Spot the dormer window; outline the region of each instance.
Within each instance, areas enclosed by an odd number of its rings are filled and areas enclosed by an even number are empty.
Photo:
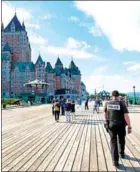
[[[15,25],[12,21],[11,28],[11,32],[15,32]]]

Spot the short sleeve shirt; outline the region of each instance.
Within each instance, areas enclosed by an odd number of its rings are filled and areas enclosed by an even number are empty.
[[[124,101],[119,101],[121,102],[123,114],[128,113],[129,113],[128,109]],[[106,102],[104,107],[104,111],[106,114],[107,110],[107,104],[110,102]],[[114,100],[114,102],[115,102],[115,101]]]

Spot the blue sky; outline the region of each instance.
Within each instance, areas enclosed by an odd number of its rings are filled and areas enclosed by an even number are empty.
[[[115,89],[119,90],[121,92],[126,92],[133,91],[132,87],[135,85],[137,91],[140,91],[140,22],[140,2],[100,2],[64,1],[60,2],[34,1],[14,1],[10,2],[2,2],[2,19],[5,26],[6,26],[15,13],[15,8],[19,19],[22,23],[23,19],[24,19],[32,49],[32,60],[35,62],[40,51],[40,53],[44,61],[50,61],[53,67],[59,54],[64,66],[68,67],[72,57],[82,74],[82,79],[86,85],[87,89],[90,93],[94,92],[95,87],[99,91],[104,88],[108,91]]]

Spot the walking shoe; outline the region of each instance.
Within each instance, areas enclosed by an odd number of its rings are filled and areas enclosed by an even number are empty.
[[[113,164],[113,166],[118,167],[119,165],[120,164],[116,161],[114,161]]]
[[[125,158],[125,154],[120,154],[121,158],[124,159]]]

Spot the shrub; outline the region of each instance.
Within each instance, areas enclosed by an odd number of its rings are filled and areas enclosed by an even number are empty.
[[[6,108],[6,104],[4,102],[3,107],[4,110]]]
[[[8,98],[10,99],[6,98],[1,100],[3,101],[0,103],[5,104],[13,105],[15,101],[19,100],[20,99],[12,98]]]

